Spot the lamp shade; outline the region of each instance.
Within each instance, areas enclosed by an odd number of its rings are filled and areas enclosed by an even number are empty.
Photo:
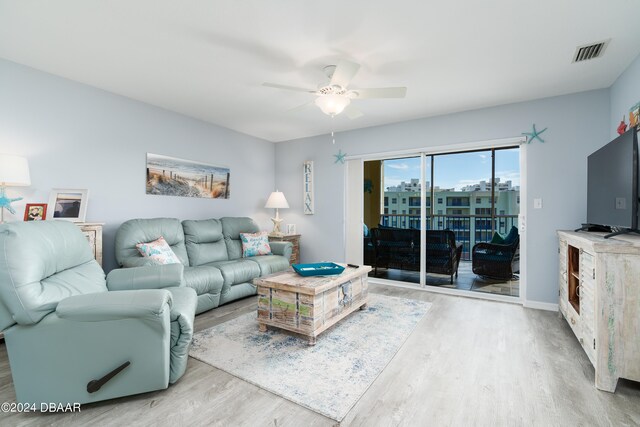
[[[283,193],[278,191],[276,191],[271,193],[265,205],[265,208],[290,208]]]
[[[316,98],[315,103],[325,114],[332,116],[339,114],[349,105],[351,100],[347,96],[332,94],[327,95],[323,95]]]
[[[0,154],[0,185],[11,186],[27,186],[31,185],[28,163],[26,158],[14,155]]]

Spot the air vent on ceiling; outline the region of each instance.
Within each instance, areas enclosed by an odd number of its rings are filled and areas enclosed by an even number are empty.
[[[604,51],[610,40],[603,41],[587,45],[579,46],[576,49],[574,57],[572,62],[580,62],[597,58],[603,55]]]

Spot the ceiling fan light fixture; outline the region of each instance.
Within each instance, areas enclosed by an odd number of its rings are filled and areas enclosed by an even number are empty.
[[[326,95],[323,95],[316,98],[315,103],[326,115],[333,116],[340,114],[351,102],[350,98],[343,95],[330,94]]]

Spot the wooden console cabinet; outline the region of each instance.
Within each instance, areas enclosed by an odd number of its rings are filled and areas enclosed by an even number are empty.
[[[619,378],[626,378],[640,382],[640,236],[623,235],[608,239],[603,239],[604,233],[559,231],[559,309],[569,324],[595,369],[595,385],[598,389],[614,392]]]

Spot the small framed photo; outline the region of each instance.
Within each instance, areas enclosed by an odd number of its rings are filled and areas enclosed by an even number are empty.
[[[286,234],[289,235],[295,235],[296,233],[296,224],[287,224],[286,227]]]
[[[49,200],[48,207],[48,212],[47,219],[52,219],[65,220],[75,222],[85,222],[88,199],[88,189],[52,189]]]
[[[47,204],[41,203],[39,204],[26,204],[24,216],[24,221],[40,221],[46,219]]]

